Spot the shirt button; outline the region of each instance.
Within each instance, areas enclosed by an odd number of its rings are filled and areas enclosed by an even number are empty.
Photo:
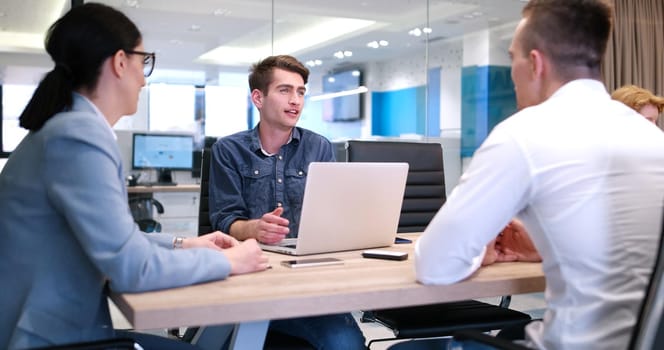
[[[254,174],[257,175],[259,174],[259,171],[258,170],[254,170]]]
[[[278,183],[282,183],[282,179],[280,178],[278,179],[277,180]]]
[[[280,154],[278,157],[279,160],[282,160],[283,158]]]
[[[281,202],[277,202],[277,207],[282,207],[282,203]]]
[[[298,174],[298,175],[302,176],[303,175],[303,171],[299,171]]]

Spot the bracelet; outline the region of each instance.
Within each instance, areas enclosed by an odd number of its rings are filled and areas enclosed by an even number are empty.
[[[173,248],[176,249],[181,249],[183,248],[183,244],[184,238],[182,237],[175,237],[173,241]]]

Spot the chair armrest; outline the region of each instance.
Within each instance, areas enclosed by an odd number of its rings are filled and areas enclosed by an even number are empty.
[[[123,350],[121,349],[131,350],[135,350],[135,344],[139,344],[135,340],[128,338],[119,338],[117,339],[110,339],[94,341],[52,346],[36,348],[32,350],[81,350]]]

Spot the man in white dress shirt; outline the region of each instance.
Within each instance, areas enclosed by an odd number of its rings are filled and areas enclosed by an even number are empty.
[[[546,279],[546,311],[542,321],[533,322],[526,327],[526,343],[535,349],[626,349],[652,268],[660,233],[664,195],[664,133],[624,104],[612,100],[601,81],[600,65],[612,25],[613,9],[603,0],[531,0],[525,7],[511,44],[512,73],[519,111],[496,127],[475,154],[459,184],[417,242],[415,258],[417,278],[423,284],[449,284],[465,279],[481,266],[502,261],[541,260]],[[515,216],[520,220],[506,227]],[[522,222],[529,235],[518,226]]]

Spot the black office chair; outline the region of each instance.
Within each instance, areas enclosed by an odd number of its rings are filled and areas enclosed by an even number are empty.
[[[95,341],[85,342],[62,345],[34,348],[31,350],[133,350],[137,349],[136,344],[138,344],[135,340],[127,338],[120,338],[118,339],[101,340]]]
[[[204,147],[202,151],[200,196],[199,201],[198,236],[210,233],[213,229],[210,219],[209,198],[209,177],[211,162],[211,147],[218,139],[214,137],[206,137],[204,143]],[[315,349],[309,343],[300,338],[290,336],[276,331],[268,330],[265,341],[264,349],[275,350],[297,349],[308,350]],[[191,342],[197,331],[197,327],[192,327],[187,329],[181,339],[185,341]]]
[[[659,246],[655,264],[651,276],[635,327],[634,327],[630,344],[628,349],[633,350],[658,349],[664,349],[664,322],[662,322],[664,310],[664,285],[663,281],[664,265],[664,219],[663,217]]]
[[[158,214],[164,214],[164,205],[150,195],[140,195],[135,197],[130,198],[129,201],[130,210],[135,221],[138,225],[140,230],[147,233],[160,232],[162,228],[160,223],[153,218],[153,208],[156,208]]]
[[[204,147],[202,151],[201,168],[200,174],[201,178],[200,190],[199,207],[198,230],[198,235],[206,234],[212,231],[212,225],[210,221],[209,210],[209,173],[211,157],[211,148],[218,138],[212,137],[205,137],[204,143]]]
[[[349,162],[406,162],[410,165],[399,223],[398,232],[422,232],[446,200],[442,148],[439,143],[421,143],[390,141],[352,141],[347,142],[347,157]],[[364,311],[361,318],[362,322],[378,322],[391,329],[396,337],[369,340],[368,348],[374,342],[399,339],[447,336],[460,329],[494,330],[513,325],[525,324],[531,319],[529,315],[508,308],[510,297],[504,296],[499,306],[474,300],[410,307]]]

